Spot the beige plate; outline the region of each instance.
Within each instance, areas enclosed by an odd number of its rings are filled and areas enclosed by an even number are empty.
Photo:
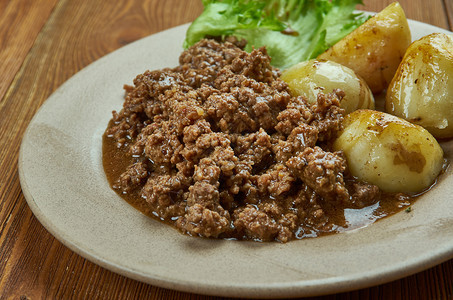
[[[296,241],[285,244],[210,240],[185,236],[168,226],[146,217],[130,206],[110,189],[104,174],[101,162],[101,138],[114,109],[120,110],[123,100],[123,84],[132,82],[132,78],[148,69],[157,69],[177,64],[187,24],[148,37],[120,49],[93,63],[66,82],[46,101],[30,123],[22,142],[19,161],[20,179],[24,194],[32,211],[50,233],[72,250],[93,262],[120,274],[161,287],[211,295],[251,297],[285,297],[318,295],[344,291],[376,285],[406,276],[438,264],[453,257],[453,176],[451,167],[435,188],[416,202],[411,213],[402,212],[365,228],[326,237]],[[411,21],[410,25],[415,39],[434,31],[445,31],[425,24]],[[453,156],[452,143],[443,146],[449,159]]]

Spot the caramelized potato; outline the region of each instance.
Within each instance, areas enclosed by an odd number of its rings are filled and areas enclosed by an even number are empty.
[[[364,80],[358,77],[353,70],[332,61],[318,60],[309,60],[311,61],[302,62],[286,70],[282,74],[281,79],[288,83],[290,89],[293,96],[303,96],[307,99],[309,103],[316,103],[318,94],[321,93],[330,93],[335,89],[340,89],[345,92],[345,97],[340,101],[340,106],[345,109],[345,113],[349,113],[360,108],[367,108],[374,109],[374,99],[371,91]]]
[[[383,191],[414,193],[420,192],[431,186],[443,167],[443,150],[433,136],[422,127],[386,113],[369,110],[358,110],[344,117],[344,128],[334,143],[334,149],[343,151],[348,161],[348,166],[351,174],[360,180],[379,186]]]
[[[435,137],[444,138],[449,137],[453,137],[453,36],[440,33],[435,33],[424,37],[416,41],[409,47],[397,72],[388,89],[386,97],[386,110],[390,113],[422,126],[432,133]]]
[[[407,20],[403,10],[399,4],[395,2],[367,21],[319,56],[318,59],[333,60],[352,69],[366,81],[368,85],[374,93],[380,92],[386,88],[392,79],[396,71],[407,48],[411,42],[411,35]]]

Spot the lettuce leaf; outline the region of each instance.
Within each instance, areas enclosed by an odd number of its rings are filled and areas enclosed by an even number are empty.
[[[232,34],[240,39],[246,39],[248,43],[245,50],[250,51],[254,48],[265,46],[272,59],[272,65],[284,69],[302,61],[314,58],[366,21],[367,17],[361,14],[354,13],[355,5],[362,4],[361,0],[270,0],[266,1],[246,0],[203,0],[204,11],[191,25],[187,31],[184,43],[184,48],[191,46],[206,36],[219,36],[224,37]]]

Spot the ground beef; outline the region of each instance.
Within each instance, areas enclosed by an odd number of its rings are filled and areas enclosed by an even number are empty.
[[[359,182],[347,175],[347,164],[341,152],[330,152],[330,146],[341,127],[344,112],[338,105],[344,94],[340,89],[330,94],[319,94],[316,104],[310,105],[303,97],[291,97],[287,86],[279,77],[279,71],[272,67],[265,48],[256,49],[248,54],[234,43],[205,39],[182,53],[177,67],[145,72],[135,78],[133,86],[125,86],[126,94],[123,109],[115,113],[104,135],[118,152],[123,153],[127,164],[114,180],[113,187],[120,194],[143,199],[148,211],[187,234],[215,238],[230,238],[285,242],[294,239],[335,231],[340,225],[335,214],[345,208],[360,208],[376,202],[382,194],[377,187]]]
[[[344,183],[343,174],[346,169],[346,162],[339,152],[334,153],[326,151],[317,146],[313,147],[314,148],[308,147],[302,152],[288,160],[286,164],[294,175],[299,178],[325,200],[330,202],[337,201],[346,203],[351,199]]]

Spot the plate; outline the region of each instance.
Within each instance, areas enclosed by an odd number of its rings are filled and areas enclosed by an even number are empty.
[[[116,273],[157,286],[195,293],[222,296],[255,297],[259,298],[309,296],[341,292],[376,285],[416,273],[453,257],[453,183],[452,168],[448,169],[435,188],[416,202],[411,213],[402,212],[361,229],[325,237],[295,241],[284,244],[202,239],[183,235],[172,228],[143,215],[120,198],[110,188],[104,174],[101,158],[102,135],[111,117],[111,111],[121,109],[123,101],[123,83],[131,84],[134,77],[148,69],[156,69],[176,65],[188,25],[183,25],[134,42],[100,59],[79,72],[52,94],[31,121],[22,142],[19,160],[19,173],[23,192],[31,210],[48,231],[69,248],[89,260]],[[410,21],[414,40],[429,33],[446,31],[426,24]],[[447,157],[453,158],[452,143],[443,144]]]

